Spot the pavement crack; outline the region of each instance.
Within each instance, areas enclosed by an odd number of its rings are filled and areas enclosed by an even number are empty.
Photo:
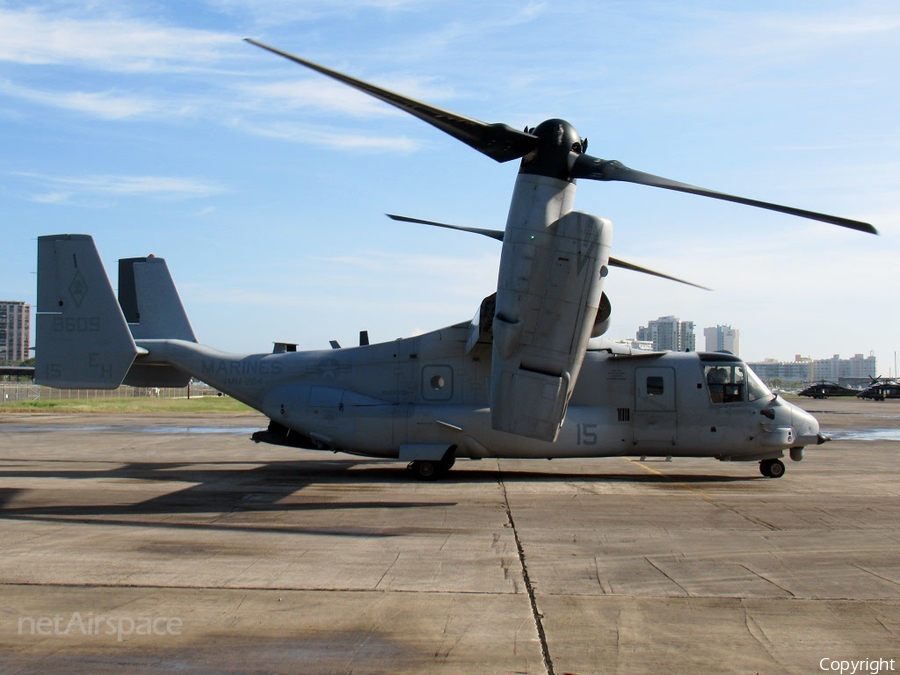
[[[605,595],[612,595],[613,591],[609,582],[604,580],[601,575],[599,558],[594,556],[594,573],[598,584]]]
[[[884,623],[879,617],[875,616],[874,618],[877,623],[888,633],[892,635],[895,633],[887,626]]]
[[[867,568],[855,563],[850,563],[850,567],[851,566],[861,571],[871,575],[881,580],[891,584],[900,586],[897,581],[894,580],[877,573]]]
[[[691,593],[683,586],[680,584],[662,568],[651,560],[649,556],[644,556],[644,560],[679,588],[686,596],[690,597]]]
[[[498,476],[498,482],[501,489],[509,526],[512,531],[516,546],[524,583],[529,600],[534,621],[541,647],[542,656],[547,675],[555,675],[552,661],[543,624],[543,616],[538,608],[533,585],[530,579],[524,550],[513,517],[506,488],[501,471]]]
[[[740,564],[738,565],[758,578],[772,585],[786,593],[791,597],[796,597],[793,592],[747,566],[748,565]]]
[[[378,586],[379,587],[387,575],[397,562],[401,555],[398,551],[394,559],[386,569],[379,579],[377,583],[372,587],[376,590],[379,590]]]
[[[747,632],[760,646],[772,661],[780,667],[784,667],[784,665],[777,657],[774,651],[774,645],[763,629],[747,609],[746,605],[742,601],[741,607]]]

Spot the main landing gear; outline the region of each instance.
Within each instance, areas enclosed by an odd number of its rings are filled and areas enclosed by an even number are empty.
[[[785,464],[778,459],[767,460],[761,461],[759,466],[761,474],[766,477],[775,478],[779,478],[785,474]]]
[[[426,481],[433,481],[444,477],[449,471],[455,463],[455,446],[450,448],[441,460],[416,460],[410,463],[407,468],[411,471],[417,480]]]

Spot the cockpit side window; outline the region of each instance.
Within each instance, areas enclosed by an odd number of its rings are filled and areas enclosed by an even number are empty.
[[[712,402],[718,404],[725,404],[745,401],[746,381],[746,374],[742,365],[738,365],[726,363],[719,363],[704,366],[704,373]]]
[[[752,369],[748,368],[748,396],[750,401],[755,401],[767,397],[771,397],[772,393],[764,383],[759,378]]]

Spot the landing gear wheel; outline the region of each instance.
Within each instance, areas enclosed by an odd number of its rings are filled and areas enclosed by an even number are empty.
[[[774,459],[772,460],[767,460],[760,462],[760,471],[763,476],[773,478],[779,478],[785,474],[785,465],[779,459]]]
[[[785,471],[785,467],[784,463],[776,459],[771,464],[769,468],[769,476],[773,478],[779,478],[784,475]]]
[[[456,445],[449,447],[440,460],[414,460],[408,466],[417,480],[426,481],[433,481],[444,477],[455,464],[455,459]]]
[[[410,469],[417,480],[426,481],[434,481],[446,472],[440,469],[440,462],[425,460],[416,460],[411,463],[408,468]]]

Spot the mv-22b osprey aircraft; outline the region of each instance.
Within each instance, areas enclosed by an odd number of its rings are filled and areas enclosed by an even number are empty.
[[[182,386],[194,376],[267,415],[271,423],[252,440],[408,461],[415,478],[426,480],[443,476],[459,458],[558,458],[627,456],[698,457],[758,462],[763,476],[778,477],[784,473],[784,452],[799,462],[805,446],[824,442],[815,417],[770,392],[745,363],[730,353],[639,352],[601,338],[608,326],[612,307],[602,288],[611,266],[666,276],[610,257],[611,221],[573,210],[577,179],[632,182],[755,206],[872,233],[876,230],[866,223],[720,193],[630,169],[619,162],[586,155],[587,143],[568,122],[554,118],[522,132],[502,124],[488,124],[405,97],[248,39],[253,44],[344,83],[411,114],[499,162],[521,159],[505,231],[456,227],[503,240],[496,293],[484,299],[472,320],[406,339],[342,349],[298,352],[293,344],[277,343],[272,354],[231,355],[198,344],[163,258],[121,259],[117,299],[89,235],[58,235],[39,237],[36,382],[60,388],[114,388],[123,383],[138,386]]]

